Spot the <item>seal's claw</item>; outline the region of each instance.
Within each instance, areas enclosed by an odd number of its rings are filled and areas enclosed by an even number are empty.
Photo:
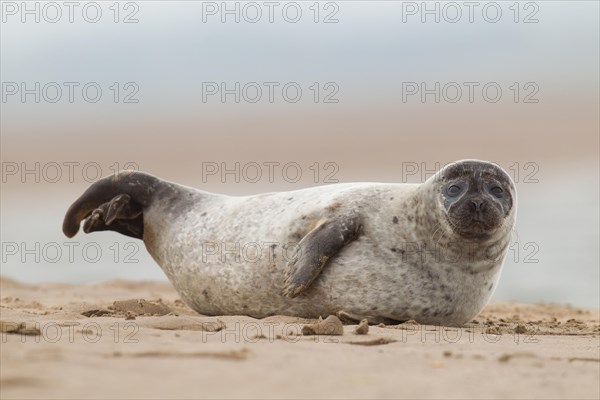
[[[115,197],[109,202],[106,211],[104,218],[106,225],[110,225],[116,218],[129,219],[129,215],[127,214],[129,203],[131,199],[129,195],[123,194]]]
[[[293,276],[294,276],[293,267],[290,268],[290,265],[288,265],[288,270],[285,275],[286,278],[284,284],[283,295],[290,298],[294,298],[298,296],[308,285],[301,284],[294,281]]]
[[[104,227],[104,222],[103,217],[105,208],[104,204],[92,212],[91,215],[84,220],[83,229],[84,233],[89,233],[98,230],[102,230],[98,228]]]

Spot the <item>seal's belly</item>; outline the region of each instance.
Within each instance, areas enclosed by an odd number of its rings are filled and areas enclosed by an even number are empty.
[[[259,241],[237,244],[227,241],[198,243],[194,246],[190,243],[181,243],[187,248],[193,248],[182,258],[170,258],[157,260],[185,302],[198,312],[205,315],[242,314],[250,315],[258,318],[278,314],[290,314],[311,317],[325,316],[342,310],[362,316],[383,317],[398,320],[417,319],[421,322],[435,323],[442,320],[446,323],[454,319],[459,323],[466,322],[475,316],[487,302],[492,293],[487,287],[496,285],[496,274],[481,276],[468,275],[458,269],[444,272],[436,265],[426,268],[418,263],[388,257],[383,250],[368,237],[361,237],[328,263],[321,274],[306,292],[295,298],[291,299],[283,295],[285,266],[292,252],[276,240]],[[170,255],[180,252],[170,251]]]

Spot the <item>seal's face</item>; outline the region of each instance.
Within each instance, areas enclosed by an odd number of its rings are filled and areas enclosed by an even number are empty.
[[[467,239],[484,240],[490,237],[504,225],[505,220],[510,214],[513,207],[514,186],[509,176],[499,167],[490,163],[479,161],[464,161],[450,165],[440,173],[440,193],[446,214],[446,218],[455,233]]]

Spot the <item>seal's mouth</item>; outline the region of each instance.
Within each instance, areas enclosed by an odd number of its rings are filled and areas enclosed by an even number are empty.
[[[460,229],[459,228],[456,232],[461,236],[468,239],[487,239],[491,237],[497,229],[492,228],[488,228],[487,226],[479,222],[475,222],[471,224],[466,228]]]

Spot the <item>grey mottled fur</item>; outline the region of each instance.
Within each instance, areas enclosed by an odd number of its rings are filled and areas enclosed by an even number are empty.
[[[447,222],[439,188],[443,178],[442,171],[422,184],[354,183],[323,186],[294,191],[236,197],[214,194],[167,182],[156,197],[143,211],[143,239],[150,254],[161,267],[184,301],[199,313],[208,315],[239,314],[261,317],[277,314],[311,317],[326,316],[343,310],[352,315],[373,320],[384,318],[402,321],[414,319],[422,323],[460,325],[474,318],[487,303],[496,286],[509,243],[515,216],[516,202],[500,228],[488,240],[476,242],[458,237]],[[360,236],[345,246],[338,255],[330,259],[310,287],[292,299],[283,294],[287,264],[297,243],[321,221],[352,213],[360,214],[362,227]],[[515,197],[513,183],[510,194]]]

